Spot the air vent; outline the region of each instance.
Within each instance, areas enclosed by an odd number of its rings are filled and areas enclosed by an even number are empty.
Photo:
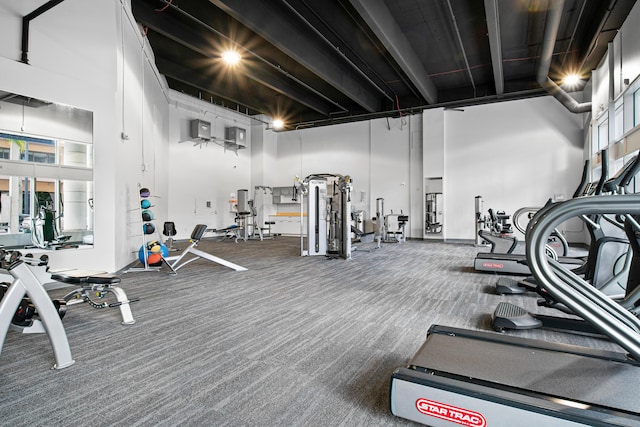
[[[234,146],[237,148],[246,148],[246,130],[242,128],[236,127],[225,127],[225,145],[229,145]]]
[[[207,141],[211,139],[211,126],[210,122],[206,122],[198,119],[193,119],[195,120],[191,120],[190,137],[197,140],[207,140]]]

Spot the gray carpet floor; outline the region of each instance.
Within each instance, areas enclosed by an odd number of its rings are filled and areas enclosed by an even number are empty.
[[[241,242],[204,240],[198,248],[249,268],[241,273],[201,259],[171,275],[161,272],[132,272],[121,274],[123,290],[141,300],[131,305],[136,324],[121,326],[118,308],[96,310],[85,304],[71,305],[63,321],[76,364],[61,370],[49,370],[55,360],[45,335],[25,335],[9,331],[0,358],[0,425],[15,426],[174,426],[181,425],[242,426],[364,426],[413,425],[389,414],[389,382],[394,368],[405,365],[423,342],[430,324],[489,330],[490,315],[499,301],[507,300],[538,312],[535,296],[497,296],[492,289],[497,276],[475,272],[472,267],[477,248],[470,245],[420,241],[384,245],[379,249],[355,251],[351,260],[300,256],[300,241],[296,238],[279,237],[273,240]],[[616,349],[613,344],[579,336],[539,330],[523,332],[520,336]],[[68,289],[51,290],[52,297],[61,297]]]

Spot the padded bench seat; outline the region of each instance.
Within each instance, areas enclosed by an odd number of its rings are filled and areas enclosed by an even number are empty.
[[[110,307],[119,307],[122,318],[122,324],[126,325],[135,323],[130,308],[130,303],[138,300],[137,298],[129,299],[124,290],[115,285],[121,282],[120,277],[101,271],[71,270],[64,270],[51,273],[51,279],[62,283],[78,285],[80,286],[63,297],[68,305],[77,304],[85,302],[94,308],[99,309]],[[109,302],[104,299],[110,292],[116,298],[117,302]],[[96,295],[100,301],[92,299]]]
[[[51,279],[59,282],[71,284],[113,284],[120,283],[121,279],[114,275],[106,273],[94,272],[84,272],[80,270],[76,271],[70,270],[72,271],[61,272],[52,274]]]

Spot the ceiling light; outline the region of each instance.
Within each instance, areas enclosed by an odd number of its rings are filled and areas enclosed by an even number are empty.
[[[272,126],[274,130],[282,130],[284,126],[284,122],[280,119],[274,119],[272,123]]]
[[[222,59],[229,65],[234,65],[238,64],[241,58],[240,54],[238,52],[231,50],[229,50],[222,53]]]
[[[564,77],[563,82],[564,85],[574,88],[577,87],[581,80],[580,76],[577,74],[568,74],[568,75]]]

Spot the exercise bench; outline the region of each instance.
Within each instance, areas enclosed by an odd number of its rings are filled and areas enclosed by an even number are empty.
[[[174,274],[177,270],[192,262],[202,258],[219,264],[237,271],[245,271],[248,269],[208,253],[196,248],[198,244],[208,230],[206,225],[202,224],[197,224],[192,232],[190,240],[191,242],[189,246],[178,256],[164,258]],[[182,260],[189,254],[194,256],[184,261]]]
[[[63,283],[74,285],[80,285],[80,287],[67,294],[62,298],[67,302],[67,306],[86,302],[92,307],[98,309],[110,307],[119,307],[121,313],[123,325],[130,325],[135,323],[129,304],[140,299],[129,299],[123,289],[115,285],[121,282],[120,278],[111,274],[96,272],[89,272],[81,270],[69,270],[51,274],[51,279]],[[115,297],[117,302],[96,301],[95,298],[102,300],[108,293],[112,293]]]

